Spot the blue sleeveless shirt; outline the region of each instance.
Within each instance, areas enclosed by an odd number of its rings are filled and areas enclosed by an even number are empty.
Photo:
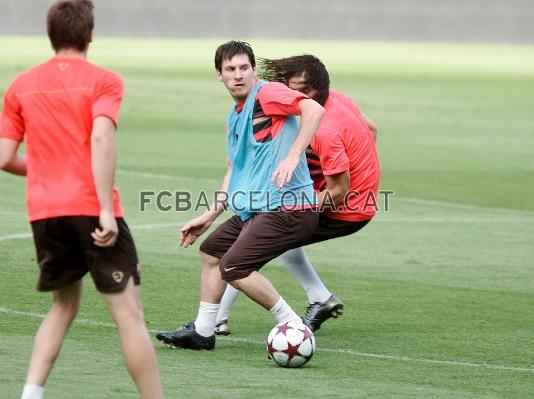
[[[290,208],[317,204],[317,198],[313,187],[304,152],[302,155],[290,181],[281,188],[271,182],[272,175],[279,164],[287,155],[298,133],[299,127],[296,117],[287,115],[283,128],[273,140],[266,142],[258,142],[254,139],[252,118],[256,96],[260,88],[269,82],[260,80],[256,83],[248,97],[241,112],[237,113],[234,106],[228,115],[227,120],[228,133],[227,140],[227,151],[232,167],[228,190],[228,203],[231,210],[244,221],[252,217],[255,213],[273,211],[281,207]]]

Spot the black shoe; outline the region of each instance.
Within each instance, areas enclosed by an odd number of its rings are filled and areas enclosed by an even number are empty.
[[[228,319],[224,319],[215,325],[215,335],[222,335],[226,336],[230,334],[230,330],[229,321]]]
[[[302,323],[313,332],[314,331],[312,327],[312,326],[308,320],[303,317],[301,317]]]
[[[317,302],[310,304],[307,308],[303,317],[310,325],[312,331],[316,331],[320,329],[321,324],[329,318],[332,317],[336,318],[343,313],[343,309],[344,305],[336,296],[332,294],[330,298],[324,302]]]
[[[196,332],[194,322],[186,324],[174,331],[163,332],[159,332],[156,336],[157,339],[167,345],[177,348],[200,350],[202,349],[209,350],[213,350],[215,345],[215,335],[208,337],[202,336]]]

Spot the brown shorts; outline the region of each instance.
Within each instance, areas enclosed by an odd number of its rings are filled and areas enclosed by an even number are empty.
[[[329,218],[321,214],[317,227],[311,236],[304,245],[307,245],[352,234],[358,231],[368,224],[371,219],[362,221],[346,221]]]
[[[231,217],[210,234],[203,242],[200,247],[200,251],[220,259],[219,265],[222,278],[226,281],[238,280],[246,277],[273,259],[290,249],[302,246],[308,239],[316,228],[319,217],[319,213],[313,210],[305,211],[280,211],[261,213],[257,214],[245,222],[236,216]]]
[[[88,216],[68,216],[39,220],[31,223],[40,271],[37,287],[38,291],[51,291],[65,287],[81,279],[89,271],[96,287],[102,293],[120,292],[124,289],[130,277],[133,277],[135,286],[140,284],[140,279],[137,252],[131,234],[123,218],[117,218],[119,233],[116,244],[112,247],[102,248],[94,245],[91,234],[99,225],[99,218]]]

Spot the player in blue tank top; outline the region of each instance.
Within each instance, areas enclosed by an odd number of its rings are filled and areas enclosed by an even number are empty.
[[[318,127],[324,111],[323,107],[306,96],[281,84],[257,81],[254,54],[247,42],[231,41],[218,47],[215,56],[215,65],[218,78],[226,87],[236,104],[230,112],[227,121],[228,125],[227,150],[230,165],[223,180],[219,197],[204,214],[186,223],[180,231],[180,241],[183,248],[193,244],[228,206],[235,214],[216,229],[205,239],[200,248],[202,268],[201,275],[201,297],[196,321],[184,325],[175,331],[157,333],[157,339],[172,346],[190,349],[213,349],[215,345],[215,324],[221,298],[227,282],[271,312],[277,322],[303,322],[278,293],[267,278],[258,271],[268,262],[290,249],[301,246],[313,232],[318,222],[317,201],[314,195],[304,153]],[[300,115],[300,129],[295,120]]]

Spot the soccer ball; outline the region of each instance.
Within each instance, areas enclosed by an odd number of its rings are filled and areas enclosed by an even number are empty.
[[[269,358],[280,366],[291,368],[301,367],[311,359],[315,350],[315,339],[311,330],[301,322],[288,322],[276,325],[269,334],[267,340],[267,349]]]

